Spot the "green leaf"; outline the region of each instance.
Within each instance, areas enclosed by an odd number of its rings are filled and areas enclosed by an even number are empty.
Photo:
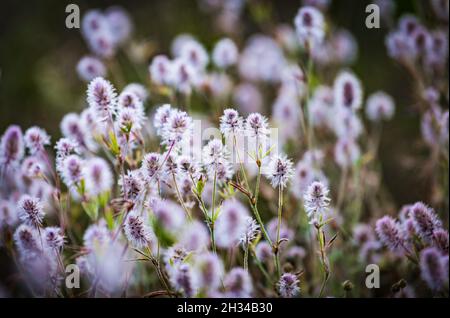
[[[120,154],[120,147],[118,143],[117,139],[113,131],[110,131],[109,134],[110,142],[108,146],[111,152],[114,156],[116,156]]]
[[[99,207],[98,200],[97,198],[93,199],[90,199],[92,200],[82,202],[82,206],[84,210],[87,214],[93,221],[97,220]]]

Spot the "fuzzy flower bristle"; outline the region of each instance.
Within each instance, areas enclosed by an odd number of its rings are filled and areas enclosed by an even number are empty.
[[[45,241],[47,246],[52,249],[60,250],[64,245],[64,236],[62,232],[62,229],[58,227],[46,227],[43,236],[44,234]]]
[[[17,247],[21,255],[21,257],[34,256],[41,253],[42,249],[42,245],[41,245],[38,232],[36,229],[24,224],[23,224],[18,227],[14,233],[14,240]]]
[[[41,226],[43,218],[45,214],[41,200],[38,198],[27,195],[23,195],[20,199],[17,206],[18,208],[18,214],[21,221],[26,224],[30,226],[36,227],[36,228]]]
[[[28,129],[26,130],[24,138],[25,144],[29,151],[32,155],[40,152],[43,151],[45,146],[50,144],[50,138],[46,132],[46,131],[39,127],[35,126]]]
[[[314,7],[306,6],[301,8],[300,8],[294,20],[295,25],[298,38],[301,44],[309,49],[313,46],[320,44],[323,40],[325,35],[325,26],[323,14]]]
[[[260,233],[260,228],[256,221],[251,217],[247,217],[245,221],[245,230],[242,234],[240,238],[240,241],[243,246],[244,244],[244,247],[248,245],[257,238]]]
[[[127,217],[125,221],[124,227],[124,231],[127,238],[133,247],[137,248],[141,248],[148,247],[152,243],[153,239],[150,228],[145,224],[145,220],[135,212],[130,212]]]
[[[439,251],[435,247],[431,247],[423,250],[420,255],[420,261],[421,277],[433,291],[437,291],[443,288],[446,280],[446,275],[448,279],[448,259],[447,262],[447,267],[445,267],[444,258]]]
[[[269,133],[269,127],[267,122],[267,118],[262,115],[258,113],[253,113],[249,115],[248,116],[245,122],[245,131],[248,136],[254,138],[261,140],[265,140],[263,139],[266,138]]]
[[[101,77],[95,77],[89,84],[87,90],[87,101],[89,105],[93,110],[96,116],[99,121],[105,121],[109,119],[116,110],[117,102],[117,96],[116,91],[112,84],[107,80]]]
[[[326,212],[329,206],[331,199],[328,197],[329,193],[329,189],[321,182],[315,181],[310,185],[305,193],[304,198],[303,197],[305,209],[309,218],[311,222],[319,220],[322,216],[324,212]]]
[[[245,232],[247,230],[246,225],[247,218],[249,213],[246,207],[236,200],[227,200],[223,202],[220,211],[220,213],[217,219],[215,226],[216,227],[217,245],[222,248],[230,248],[238,244],[242,236]]]
[[[0,166],[4,167],[17,165],[24,155],[24,143],[22,131],[20,127],[15,125],[10,125],[7,129],[3,135],[0,142]]]
[[[113,176],[110,168],[107,162],[103,159],[99,157],[95,157],[86,161],[85,162],[83,168],[83,178],[85,181],[86,190],[88,195],[95,196],[110,191],[113,185]]]
[[[242,118],[236,110],[232,109],[225,109],[223,114],[220,119],[220,130],[224,136],[228,138],[230,136],[236,136],[243,131],[243,120]]]
[[[249,273],[242,268],[238,267],[231,269],[229,273],[225,276],[224,281],[225,291],[226,289],[225,295],[226,297],[235,298],[247,298],[251,297],[253,290],[253,285]]]
[[[230,38],[225,38],[217,42],[213,50],[212,57],[214,64],[220,68],[226,68],[233,65],[237,63],[238,57],[238,50],[236,44]]]
[[[334,99],[337,107],[350,110],[356,111],[361,107],[362,103],[362,90],[360,82],[358,78],[354,74],[344,71],[339,74],[335,80],[334,85]]]
[[[272,157],[268,165],[266,173],[266,177],[270,180],[272,187],[276,188],[278,187],[285,188],[292,177],[294,172],[293,169],[293,162],[284,155],[282,154],[280,155],[276,155]]]
[[[392,217],[388,216],[384,216],[376,222],[375,230],[381,243],[393,251],[398,251],[402,247],[404,243],[403,239],[399,225]]]
[[[437,230],[441,228],[442,224],[433,210],[433,209],[427,206],[421,202],[417,202],[411,209],[411,216],[416,232],[421,238],[427,242],[431,241],[433,237],[433,233]]]
[[[297,277],[296,275],[289,273],[284,273],[280,278],[277,284],[278,290],[279,293],[281,297],[286,298],[293,298],[299,295],[300,291],[300,287],[299,286],[300,282]]]

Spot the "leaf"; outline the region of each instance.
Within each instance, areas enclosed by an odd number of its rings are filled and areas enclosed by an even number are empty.
[[[114,156],[116,156],[120,154],[120,147],[118,143],[117,139],[113,131],[111,131],[109,132],[110,142],[108,146],[111,152]]]
[[[196,190],[199,197],[200,195],[200,198],[203,191],[205,184],[203,180],[201,179],[199,179],[196,185]]]
[[[98,199],[96,198],[89,201],[86,201],[82,202],[82,206],[84,210],[90,218],[94,221],[96,221],[98,216],[98,208],[99,210]]]

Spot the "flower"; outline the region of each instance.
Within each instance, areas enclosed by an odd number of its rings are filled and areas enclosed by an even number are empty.
[[[180,52],[180,58],[188,63],[196,70],[200,71],[205,69],[209,61],[208,54],[204,48],[200,43],[195,40],[192,40],[183,45]]]
[[[156,219],[163,228],[170,233],[176,233],[180,230],[184,223],[186,219],[184,210],[177,204],[170,200],[155,199],[150,205],[152,211]]]
[[[81,58],[78,63],[76,69],[79,77],[84,81],[88,82],[92,80],[97,77],[104,77],[106,74],[106,68],[102,61],[95,57],[91,56],[86,56]]]
[[[99,157],[95,157],[85,161],[83,168],[83,177],[85,181],[86,189],[87,194],[94,196],[110,191],[113,185],[113,176],[110,168],[107,162],[103,159]]]
[[[308,6],[300,8],[294,20],[297,35],[300,42],[304,47],[310,48],[315,46],[321,43],[325,35],[325,27],[324,18],[321,12],[315,8]]]
[[[173,78],[173,65],[171,61],[164,55],[159,55],[154,57],[149,67],[149,71],[152,82],[158,85],[165,85],[167,86],[172,84]]]
[[[225,200],[220,207],[220,212],[215,223],[215,234],[217,246],[221,248],[230,248],[237,245],[247,229],[247,218],[249,215],[247,208],[237,200]]]
[[[293,175],[293,162],[284,155],[282,154],[280,155],[276,155],[272,157],[269,163],[266,173],[266,177],[270,180],[272,187],[276,188],[278,187],[285,188]]]
[[[180,233],[179,238],[179,244],[189,251],[199,251],[203,249],[207,249],[209,247],[210,241],[209,233],[204,223],[196,220],[188,223],[184,225]]]
[[[47,227],[44,229],[44,233],[43,235],[45,240],[46,246],[47,246],[52,249],[59,250],[63,247],[64,243],[64,236],[61,228],[57,227]]]
[[[311,222],[320,220],[324,212],[326,212],[328,208],[331,200],[328,196],[329,190],[322,182],[316,181],[309,185],[307,190],[304,195],[304,205],[307,215]]]
[[[267,262],[272,259],[273,254],[272,251],[272,246],[268,243],[265,241],[263,241],[256,245],[255,252],[255,254],[258,260],[264,263]]]
[[[162,174],[161,167],[162,162],[161,157],[158,153],[147,153],[143,158],[140,170],[143,177],[145,181],[149,184],[151,184],[154,178],[155,183],[156,181],[157,183],[160,179]]]
[[[337,142],[334,149],[334,157],[337,164],[342,168],[348,168],[356,163],[356,162],[360,157],[360,150],[358,144],[351,138],[340,138]]]
[[[171,284],[176,290],[180,292],[187,297],[191,297],[195,295],[196,289],[194,285],[193,278],[193,274],[191,266],[188,264],[183,263],[175,267],[173,271],[169,271],[169,276]]]
[[[245,221],[245,231],[241,234],[240,239],[241,244],[245,247],[246,246],[247,246],[253,241],[257,238],[260,233],[260,228],[256,221],[251,217],[247,217]]]
[[[11,228],[16,225],[18,221],[18,217],[16,208],[15,204],[10,201],[2,199],[0,201],[0,229],[3,228],[9,227]]]
[[[384,216],[376,222],[375,230],[382,244],[389,248],[390,250],[394,251],[398,251],[403,245],[403,239],[401,235],[401,231],[399,225],[392,217],[388,216]]]
[[[376,122],[383,120],[388,120],[392,118],[394,114],[395,108],[394,102],[391,96],[390,96],[385,93],[380,91],[372,94],[368,98],[366,106],[366,114],[369,119]]]
[[[192,131],[193,126],[192,119],[186,112],[178,110],[172,110],[167,120],[167,121],[162,128],[161,136],[164,144],[169,145],[173,143],[177,143],[189,137]]]
[[[89,84],[87,90],[87,101],[89,105],[93,110],[96,116],[99,121],[105,121],[112,117],[112,114],[116,112],[117,96],[115,89],[111,83],[105,79],[101,77],[95,77]]]
[[[33,155],[40,152],[44,150],[44,146],[46,146],[50,144],[50,136],[46,133],[44,129],[34,126],[35,127],[28,128],[26,132],[25,133],[24,141],[26,146],[32,155]]]
[[[289,273],[284,273],[280,278],[277,284],[278,290],[279,293],[281,297],[286,298],[292,298],[297,296],[300,292],[299,281],[296,275]]]
[[[438,291],[442,289],[448,276],[445,272],[449,273],[448,272],[448,258],[447,261],[447,265],[445,268],[444,258],[437,248],[432,247],[428,247],[421,251],[420,256],[420,263],[421,277],[433,291]]]
[[[243,120],[242,118],[236,110],[228,108],[230,109],[224,109],[224,114],[221,116],[220,121],[220,130],[223,135],[227,138],[231,136],[235,136],[242,132],[243,130]]]
[[[231,269],[229,273],[224,277],[224,284],[226,292],[225,293],[225,297],[236,298],[250,298],[253,291],[253,287],[251,278],[249,273],[240,267],[236,267]]]
[[[145,86],[139,83],[129,83],[131,84],[127,84],[123,89],[123,93],[127,92],[128,93],[134,94],[139,100],[142,104],[143,103],[148,99],[149,95],[149,93],[145,87]]]
[[[194,261],[193,272],[193,278],[194,286],[197,286],[199,290],[203,290],[209,292],[214,292],[220,287],[223,274],[224,270],[222,262],[220,258],[214,253],[210,252],[206,252],[197,256]]]
[[[344,70],[343,72],[339,73],[335,80],[334,85],[334,98],[336,106],[341,108],[350,110],[355,111],[361,107],[362,103],[362,90],[360,82],[358,78],[353,74]]]
[[[39,235],[38,231],[36,229],[25,224],[21,224],[14,232],[14,241],[19,251],[22,258],[31,257],[38,255],[42,252],[42,246],[40,242]]]
[[[141,192],[144,188],[143,179],[141,175],[141,170],[129,170],[125,175],[120,177],[119,184],[121,191],[122,196],[127,199],[132,200],[137,200]]]
[[[433,237],[433,233],[437,230],[441,228],[442,224],[433,210],[433,209],[427,206],[421,202],[416,202],[411,209],[411,218],[412,218],[416,233],[426,242],[431,242]]]
[[[236,44],[232,40],[228,38],[224,38],[217,42],[213,50],[212,57],[214,64],[220,68],[226,68],[233,65],[237,63],[238,57],[238,50]]]
[[[151,244],[153,240],[153,236],[149,227],[145,224],[145,220],[139,214],[133,211],[128,214],[125,221],[124,228],[125,235],[132,246],[139,249],[147,247]]]
[[[18,215],[21,221],[27,225],[35,227],[40,227],[45,213],[43,209],[43,205],[40,199],[35,197],[32,197],[28,195],[23,195],[20,199],[17,206],[18,210]]]
[[[61,165],[61,169],[60,173],[63,181],[68,187],[78,186],[80,182],[83,178],[83,162],[81,158],[77,155],[70,155],[66,158],[62,159]]]
[[[269,132],[269,127],[267,122],[267,118],[258,113],[251,113],[247,118],[245,122],[245,132],[248,137],[256,139],[257,145],[255,146],[259,147],[259,142],[263,142],[267,139]]]
[[[7,129],[3,135],[0,142],[0,166],[4,167],[17,165],[24,156],[24,143],[22,131],[20,127],[15,125],[10,125]]]

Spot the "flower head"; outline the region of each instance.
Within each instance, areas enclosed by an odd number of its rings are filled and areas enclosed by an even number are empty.
[[[266,173],[266,177],[270,180],[271,184],[274,188],[280,187],[285,188],[287,184],[293,176],[293,162],[284,155],[277,155],[272,157],[269,163]]]
[[[124,226],[124,231],[127,238],[133,247],[141,249],[149,246],[153,240],[151,229],[146,225],[143,217],[139,216],[139,214],[133,211],[134,212],[130,212],[126,218]]]
[[[358,78],[354,74],[344,71],[339,74],[335,80],[334,85],[334,99],[337,107],[355,111],[361,107],[362,103],[362,90],[360,82]]]
[[[433,210],[433,209],[427,206],[421,202],[417,202],[411,209],[411,216],[416,232],[421,238],[427,242],[432,241],[433,233],[437,230],[441,228],[442,224]]]
[[[165,85],[167,86],[172,84],[173,78],[173,65],[171,61],[164,55],[159,55],[154,57],[149,67],[149,70],[152,82],[158,85]]]
[[[323,183],[316,181],[310,184],[303,198],[304,202],[305,209],[307,213],[309,218],[311,221],[315,220],[319,220],[323,214],[328,208],[331,200],[328,196],[329,190]]]
[[[391,119],[394,114],[395,108],[394,102],[392,97],[383,92],[377,92],[371,95],[370,95],[367,101],[366,110],[366,114],[368,118],[372,121],[388,120]]]
[[[101,121],[105,121],[109,119],[116,110],[117,99],[117,95],[115,89],[111,83],[105,79],[101,77],[95,77],[89,84],[87,90],[87,101],[89,105],[93,110],[96,115],[97,119]]]
[[[249,213],[246,207],[236,200],[227,200],[222,203],[219,215],[215,224],[217,246],[223,248],[230,248],[237,245],[247,229],[247,218]]]
[[[81,58],[78,63],[76,69],[79,77],[84,81],[88,82],[92,80],[97,77],[104,77],[106,74],[106,68],[102,61],[96,57],[90,56],[86,56]]]
[[[26,224],[30,226],[37,227],[41,226],[43,218],[45,214],[41,200],[38,198],[27,195],[23,195],[20,199],[18,203],[18,214],[21,221]]]
[[[280,278],[277,285],[280,296],[284,298],[292,298],[297,296],[300,292],[299,281],[296,275],[289,273],[284,273]]]
[[[77,186],[83,178],[83,162],[81,158],[77,155],[70,155],[62,160],[60,170],[63,182],[69,187]]]
[[[113,176],[110,168],[107,162],[103,159],[99,157],[95,157],[88,160],[84,163],[83,170],[83,177],[85,181],[86,186],[86,190],[89,195],[96,196],[100,194],[105,192],[110,191],[113,185]]]
[[[378,236],[381,243],[393,251],[398,251],[403,245],[403,238],[401,234],[401,230],[398,223],[390,216],[384,216],[376,222],[375,230]]]
[[[44,231],[44,237],[46,245],[47,246],[52,249],[60,250],[63,247],[64,243],[64,236],[61,228],[57,227],[46,227]]]
[[[225,291],[226,289],[225,295],[226,297],[237,298],[250,298],[253,291],[253,286],[251,278],[247,271],[240,267],[236,267],[231,269],[229,273],[225,276],[224,281]]]
[[[0,166],[13,166],[18,164],[24,155],[24,144],[22,131],[19,126],[11,125],[7,129],[1,139],[0,144]]]
[[[242,132],[243,130],[243,120],[242,118],[236,110],[232,109],[225,109],[223,114],[220,119],[220,130],[224,136],[228,138],[230,136],[235,136]]]
[[[306,6],[301,8],[300,8],[294,20],[297,35],[301,44],[306,47],[314,46],[321,43],[325,35],[325,25],[323,16],[320,11],[313,7]]]
[[[423,249],[420,255],[420,261],[421,277],[433,291],[437,291],[441,289],[444,285],[446,280],[446,275],[448,279],[448,257],[447,260],[447,264],[444,263],[445,259],[442,255],[439,250],[433,247]],[[444,266],[447,265],[447,267]]]
[[[238,57],[238,50],[236,45],[230,38],[225,38],[217,42],[213,50],[212,57],[214,64],[220,68],[226,68],[235,64],[236,64]]]

